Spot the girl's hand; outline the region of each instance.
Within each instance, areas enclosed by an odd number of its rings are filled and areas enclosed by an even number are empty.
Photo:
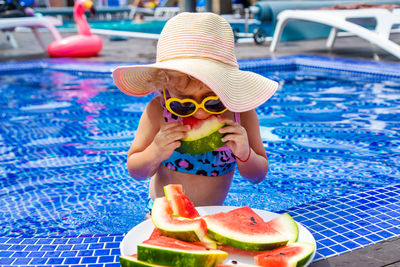
[[[186,137],[187,133],[190,129],[190,126],[184,125],[180,122],[173,122],[171,123],[163,124],[158,132],[154,138],[152,144],[158,152],[158,157],[164,160],[170,157],[175,149],[179,147],[181,144],[180,140]]]
[[[227,125],[218,130],[219,132],[226,135],[220,140],[227,143],[228,148],[229,147],[236,157],[240,159],[245,159],[248,157],[250,148],[248,140],[247,132],[245,128],[236,122],[232,120],[227,118],[223,118],[219,116],[218,119],[221,123],[225,123]]]

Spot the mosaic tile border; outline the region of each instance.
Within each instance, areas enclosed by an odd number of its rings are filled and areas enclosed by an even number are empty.
[[[287,212],[292,215],[295,220],[307,227],[313,235],[317,243],[317,252],[314,261],[321,260],[380,242],[400,235],[400,183],[359,193],[311,202],[307,204],[281,211],[280,213]],[[66,265],[88,267],[108,267],[119,266],[118,256],[120,255],[119,245],[123,238],[124,234],[114,235],[85,235],[65,237],[44,238],[0,237],[0,266],[35,266]]]

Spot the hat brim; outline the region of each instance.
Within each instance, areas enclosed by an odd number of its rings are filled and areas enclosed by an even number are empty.
[[[227,109],[233,112],[246,112],[259,106],[269,99],[275,92],[278,87],[278,83],[253,72],[239,70],[238,68],[215,60],[204,58],[177,58],[146,65],[121,66],[115,69],[112,75],[115,83],[120,90],[129,95],[136,96],[141,96],[146,95],[159,88],[149,88],[149,81],[156,79],[155,75],[156,71],[161,69],[178,71],[189,75],[199,80],[207,85],[221,100]]]

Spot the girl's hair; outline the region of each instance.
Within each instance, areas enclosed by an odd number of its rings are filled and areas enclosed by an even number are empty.
[[[195,80],[198,81],[198,80],[187,74],[176,71],[172,71],[168,70],[168,71],[160,69],[161,70],[154,70],[154,72],[151,76],[151,78],[147,81],[149,88],[155,89],[155,91],[160,90],[163,86],[167,88],[173,88],[176,90],[181,91],[180,88],[184,89],[188,85],[191,80]]]

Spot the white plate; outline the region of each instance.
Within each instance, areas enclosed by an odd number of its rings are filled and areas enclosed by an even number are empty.
[[[148,239],[154,229],[154,226],[151,220],[146,220],[136,226],[127,233],[120,244],[121,255],[130,255],[135,254],[137,249],[137,245]],[[232,261],[236,261],[236,264],[247,264],[254,265],[254,260],[252,256],[241,255],[233,253],[230,253],[224,262],[224,264],[232,264]],[[200,215],[213,214],[220,212],[226,212],[239,207],[227,206],[206,206],[204,207],[198,207],[196,208]],[[315,240],[312,234],[304,226],[297,222],[299,230],[298,242],[306,242],[314,244],[316,246]],[[256,213],[266,221],[273,219],[279,216],[280,214],[275,213],[257,209],[253,209]],[[309,265],[312,261],[315,255],[316,251],[315,250],[313,254],[305,266]]]

